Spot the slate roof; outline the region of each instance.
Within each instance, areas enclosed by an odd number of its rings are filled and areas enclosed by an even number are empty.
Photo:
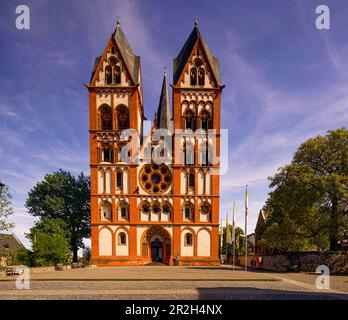
[[[135,55],[132,50],[129,44],[127,39],[124,34],[120,26],[120,22],[119,24],[118,22],[115,30],[113,34],[114,37],[123,59],[126,65],[132,79],[135,84],[139,83],[138,75],[139,77],[140,57]]]
[[[14,234],[0,234],[0,255],[6,255],[16,251],[21,247],[23,246],[21,242],[18,240]]]
[[[97,57],[96,56],[95,60],[92,73],[90,81],[92,81],[93,77],[98,66],[101,58],[101,56]]]
[[[119,22],[118,22],[115,30],[112,35],[116,42],[117,46],[129,72],[132,80],[134,84],[138,84],[139,82],[140,57],[135,55],[132,50],[129,44],[127,39],[122,30]],[[91,81],[100,61],[101,57],[96,57],[91,79]]]
[[[166,71],[164,74],[163,81],[158,109],[157,111],[157,115],[155,120],[158,128],[162,128],[167,129],[171,131],[172,130],[171,121],[171,113],[168,88],[167,83]]]
[[[211,51],[200,32],[196,22],[194,28],[189,36],[179,54],[173,61],[173,83],[176,84],[180,77],[191,53],[198,39],[200,39],[203,49],[211,67],[214,75],[219,86],[221,85],[218,59],[212,55]]]

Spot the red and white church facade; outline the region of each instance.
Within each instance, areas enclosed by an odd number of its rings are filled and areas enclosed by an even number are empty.
[[[179,54],[173,61],[172,104],[171,108],[166,73],[164,76],[158,109],[149,133],[144,137],[145,125],[144,104],[142,92],[141,67],[140,58],[134,54],[118,22],[115,30],[110,37],[102,55],[96,59],[90,83],[86,84],[89,94],[89,107],[91,191],[91,232],[92,262],[99,266],[128,265],[142,265],[158,261],[172,266],[177,258],[180,265],[219,265],[219,161],[211,161],[208,155],[213,148],[218,159],[220,154],[220,102],[223,86],[220,81],[219,65],[202,36],[196,23],[190,35]],[[129,137],[129,132],[136,133],[140,138]],[[157,152],[159,160],[153,161],[152,155]],[[214,138],[209,137],[208,132],[215,132]],[[171,149],[163,142],[170,141]],[[165,140],[161,132],[168,132]]]

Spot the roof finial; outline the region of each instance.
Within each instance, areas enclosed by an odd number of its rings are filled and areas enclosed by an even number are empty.
[[[198,27],[198,19],[199,18],[195,17],[194,24],[195,27]]]
[[[166,76],[167,68],[165,64],[164,67],[164,76]]]
[[[120,16],[117,16],[116,18],[117,26],[120,26]]]

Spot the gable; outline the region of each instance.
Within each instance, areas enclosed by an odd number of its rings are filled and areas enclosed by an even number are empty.
[[[126,86],[133,86],[140,83],[140,57],[135,55],[134,54],[128,42],[119,25],[117,25],[115,31],[111,36],[101,57],[96,57],[91,79],[90,85],[101,86],[117,85]],[[121,77],[120,81],[115,81],[114,77]],[[112,82],[107,81],[110,75],[111,75]],[[117,72],[117,75],[113,74]]]
[[[187,63],[191,60],[194,53],[195,49],[200,48],[201,52],[205,59],[207,67],[208,67],[211,74],[211,79],[215,80],[216,85],[221,85],[220,78],[218,59],[213,56],[208,46],[202,36],[196,24],[193,30],[185,43],[178,56],[173,61],[173,83],[174,85],[178,84],[179,80],[182,80],[182,76],[185,71],[187,72]]]
[[[193,48],[189,57],[184,66],[181,74],[177,81],[176,85],[180,87],[192,87],[190,79],[192,70],[193,68],[197,74],[197,83],[194,87],[199,86],[197,87],[207,89],[211,88],[215,88],[219,85],[212,68],[201,44],[199,40],[198,40]],[[198,85],[198,74],[201,69],[203,70],[204,78],[204,85]]]
[[[16,251],[21,247],[23,246],[17,238],[12,234],[0,234],[0,254],[5,255],[12,253]]]

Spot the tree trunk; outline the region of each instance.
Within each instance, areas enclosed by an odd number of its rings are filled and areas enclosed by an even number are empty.
[[[70,242],[73,254],[73,262],[77,262],[78,260],[78,241],[73,237]]]
[[[330,251],[338,251],[339,247],[338,240],[338,203],[337,199],[334,198],[332,202],[331,214],[330,219],[330,229],[329,233],[330,243]]]
[[[72,250],[73,252],[73,262],[78,262],[78,248],[75,246],[74,245]]]
[[[337,238],[330,235],[330,251],[338,251],[339,249],[338,241]]]

